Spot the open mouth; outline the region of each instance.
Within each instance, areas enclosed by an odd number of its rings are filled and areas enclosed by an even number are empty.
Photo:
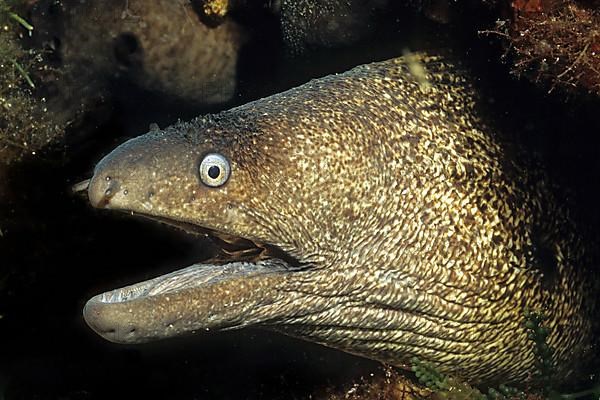
[[[185,268],[142,282],[100,294],[92,299],[103,303],[111,303],[124,302],[145,297],[163,295],[186,289],[213,284],[233,277],[263,273],[287,271],[303,269],[307,266],[275,245],[258,243],[244,238],[232,236],[188,223],[170,220],[142,214],[136,214],[180,229],[192,235],[209,237],[218,251],[211,258]]]
[[[217,248],[216,254],[208,260],[158,277],[96,295],[87,302],[84,311],[84,317],[89,325],[102,336],[111,341],[125,343],[142,342],[175,335],[192,330],[185,322],[187,310],[181,308],[168,313],[161,310],[174,299],[199,298],[204,292],[207,303],[215,300],[215,294],[221,287],[236,291],[236,282],[242,282],[289,273],[307,268],[306,264],[274,245],[259,243],[240,237],[236,237],[186,223],[145,215],[141,215],[178,228],[190,234],[204,236],[210,238]]]

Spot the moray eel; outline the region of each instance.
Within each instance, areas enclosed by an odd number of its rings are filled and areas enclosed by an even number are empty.
[[[357,67],[348,72],[314,80],[300,87],[229,110],[150,132],[120,145],[97,165],[87,193],[93,206],[125,211],[166,222],[192,233],[212,236],[223,248],[215,258],[151,280],[95,296],[85,305],[84,316],[89,326],[106,339],[121,343],[138,343],[196,331],[260,326],[401,367],[408,367],[412,356],[434,363],[441,371],[455,373],[475,383],[524,381],[535,369],[533,347],[522,322],[525,308],[545,310],[559,380],[569,380],[590,355],[596,327],[597,279],[588,274],[593,265],[570,214],[544,176],[517,148],[492,131],[478,115],[478,99],[464,69],[443,57],[422,54],[412,63],[404,57]]]

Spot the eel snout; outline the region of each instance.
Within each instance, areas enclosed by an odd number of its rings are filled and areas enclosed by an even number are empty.
[[[135,335],[136,327],[132,324],[126,328],[121,324],[115,324],[112,318],[106,318],[106,314],[103,309],[103,304],[95,298],[98,296],[96,296],[86,303],[83,313],[85,320],[89,327],[93,329],[100,336],[109,341],[117,343],[127,343],[133,341],[131,340]]]
[[[157,202],[163,201],[168,202],[168,198],[183,198],[190,188],[196,188],[198,184],[196,166],[197,152],[201,151],[187,145],[183,139],[164,131],[156,131],[129,140],[118,147],[102,159],[96,167],[88,186],[88,194],[90,202],[94,207],[117,209],[146,213],[151,213]],[[159,188],[163,188],[165,198],[160,197]]]
[[[142,148],[136,144],[137,140],[133,139],[121,145],[113,152],[104,157],[96,167],[93,175],[88,184],[87,188],[89,200],[92,206],[98,208],[107,208],[113,205],[110,201],[114,198],[117,200],[127,194],[129,190],[127,187],[133,177],[132,172],[127,170],[127,165],[134,165],[137,163],[140,167],[146,163],[143,163],[143,156],[137,148]],[[127,182],[123,185],[124,177]]]
[[[112,197],[118,192],[120,185],[117,180],[106,175],[105,177],[92,179],[89,184],[88,193],[89,200],[92,206],[98,208],[102,208],[108,205]]]

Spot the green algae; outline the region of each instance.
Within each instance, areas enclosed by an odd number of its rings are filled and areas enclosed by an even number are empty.
[[[532,382],[539,390],[525,393],[515,388],[505,385],[501,385],[497,388],[489,388],[486,395],[478,389],[455,377],[441,373],[431,364],[416,358],[411,359],[412,370],[420,384],[431,390],[435,398],[450,400],[535,400],[541,399],[558,400],[572,400],[582,398],[600,398],[600,385],[596,385],[590,388],[573,393],[561,393],[554,387],[555,367],[553,360],[554,349],[547,342],[547,338],[550,332],[544,323],[546,317],[542,311],[525,309],[523,326],[528,332],[528,336],[531,340],[536,360],[537,373],[532,377]]]
[[[24,2],[0,0],[0,164],[9,164],[29,154],[34,154],[56,138],[62,136],[65,127],[55,123],[49,114],[46,105],[46,99],[40,96],[37,90],[36,80],[41,80],[43,76],[50,71],[44,60],[44,55],[42,51],[24,48],[22,42],[35,28],[20,15]]]
[[[553,379],[555,372],[555,367],[552,358],[554,349],[548,345],[547,340],[549,332],[548,328],[544,324],[546,317],[542,312],[526,309],[524,313],[525,321],[524,325],[528,332],[528,337],[533,341],[534,345],[533,351],[536,358],[537,375],[535,377],[543,391],[544,395],[548,397],[553,397],[555,390],[553,386]]]

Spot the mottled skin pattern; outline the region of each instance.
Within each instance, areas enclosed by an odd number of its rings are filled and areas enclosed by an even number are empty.
[[[201,329],[218,329],[258,325],[402,367],[413,355],[474,382],[523,381],[535,370],[531,343],[522,324],[524,307],[542,308],[549,318],[550,343],[554,348],[559,380],[569,380],[576,367],[584,364],[583,350],[592,343],[597,296],[595,279],[582,277],[589,265],[574,224],[546,185],[542,174],[530,172],[516,150],[495,137],[476,115],[476,100],[469,82],[458,69],[441,58],[422,56],[429,85],[414,78],[403,58],[358,67],[348,72],[312,81],[300,87],[216,115],[205,116],[136,138],[119,147],[97,166],[89,191],[92,204],[174,220],[277,246],[303,263],[304,268],[274,268],[272,273],[251,272],[213,283],[133,300],[117,302],[90,301],[84,310],[88,323],[103,336],[118,342],[139,342]],[[217,189],[204,186],[198,178],[198,164],[206,152],[219,152],[231,160],[232,174],[227,184]],[[255,262],[260,271],[268,271],[277,260],[268,259]],[[229,268],[230,264],[205,266],[207,271]]]

